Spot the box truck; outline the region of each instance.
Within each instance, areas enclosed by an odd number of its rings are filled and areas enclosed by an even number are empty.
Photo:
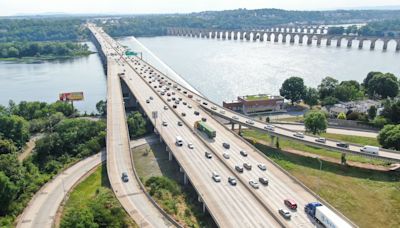
[[[306,210],[304,211],[318,222],[323,225],[327,228],[351,228],[352,226],[334,212],[332,210],[318,202],[314,202],[306,205],[304,209]]]
[[[215,137],[216,137],[216,131],[210,127],[203,121],[196,121],[194,125],[195,128],[203,132],[211,139]]]

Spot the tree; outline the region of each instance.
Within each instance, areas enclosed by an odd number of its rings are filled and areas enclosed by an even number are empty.
[[[373,105],[368,109],[368,117],[371,121],[372,120],[376,117],[377,112],[377,108]]]
[[[342,112],[338,114],[340,115],[337,116],[337,119],[346,120],[346,114]]]
[[[399,87],[397,79],[393,74],[387,73],[385,74],[375,74],[372,78],[368,83],[368,93],[369,97],[374,98],[378,97],[383,98],[391,97],[392,98],[397,96],[399,91]]]
[[[373,77],[374,75],[379,74],[383,74],[380,72],[369,72],[366,77],[363,81],[363,85],[366,91],[368,90],[368,86],[369,82]]]
[[[343,84],[336,86],[334,93],[334,96],[340,101],[346,102],[348,101],[355,100],[358,98],[358,94],[359,90],[355,87],[356,86]]]
[[[394,101],[387,100],[384,104],[384,108],[382,111],[381,115],[391,122],[391,123],[398,124],[400,123],[400,100]]]
[[[147,125],[146,121],[143,117],[142,114],[136,111],[131,113],[128,116],[127,121],[130,137],[134,138],[145,134],[147,132],[146,125]]]
[[[335,97],[329,96],[327,97],[326,97],[321,101],[321,105],[323,106],[327,106],[336,104],[340,101]]]
[[[16,197],[18,188],[15,185],[6,175],[4,172],[0,171],[0,206],[1,204],[0,211],[0,216],[3,216],[7,214],[10,205]]]
[[[379,143],[385,148],[389,149],[400,150],[400,125],[398,124],[396,125],[387,125],[379,132],[378,139]]]
[[[90,209],[86,208],[76,208],[68,211],[65,216],[62,220],[60,226],[62,228],[96,228],[100,226],[96,223],[95,223],[93,214]]]
[[[0,139],[0,154],[4,154],[13,153],[17,151],[17,149],[14,144],[11,140],[4,139]]]
[[[315,88],[311,88],[311,87],[306,89],[305,95],[303,99],[304,103],[310,106],[311,109],[313,106],[318,104],[318,100],[319,96],[318,92]]]
[[[333,97],[335,89],[338,84],[338,80],[335,79],[331,77],[326,77],[322,79],[321,83],[318,87],[318,91],[320,96],[320,99],[323,99],[330,96]]]
[[[327,120],[325,114],[321,111],[309,111],[305,116],[304,122],[305,126],[306,132],[310,132],[315,135],[315,134],[319,134],[325,132],[327,128]]]
[[[5,137],[3,138],[9,139],[15,142],[18,146],[22,146],[29,138],[29,123],[23,118],[19,116],[11,115],[12,116],[8,116],[2,115],[4,116],[0,116],[0,133]]]
[[[300,101],[304,96],[305,92],[305,88],[304,83],[302,78],[298,77],[290,77],[284,81],[281,88],[280,89],[280,95],[291,101],[292,105],[296,102]]]
[[[96,103],[96,108],[99,114],[103,116],[106,115],[107,107],[106,101],[102,100],[100,100],[100,101]]]

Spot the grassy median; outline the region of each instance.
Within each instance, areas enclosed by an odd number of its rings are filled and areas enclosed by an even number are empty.
[[[183,174],[179,170],[179,165],[174,161],[168,161],[168,152],[165,151],[165,145],[158,143],[150,146],[146,145],[138,147],[133,150],[133,157],[136,169],[140,178],[145,185],[147,190],[160,206],[177,221],[187,227],[216,227],[216,226],[210,215],[202,212],[202,204],[197,201],[197,194],[191,184],[183,185]]]
[[[102,164],[89,176],[74,188],[72,192],[71,192],[64,208],[61,223],[61,228],[66,227],[75,227],[81,225],[84,227],[92,227],[91,225],[96,224],[100,227],[104,227],[104,225],[114,227],[138,227],[125,211],[119,203],[111,189],[107,174],[106,165]],[[84,211],[82,218],[79,212]],[[77,225],[76,220],[80,220]]]
[[[319,161],[314,158],[304,157],[268,147],[262,144],[255,143],[256,147],[282,167],[331,204],[354,222],[361,227],[400,227],[400,174],[391,172],[382,172],[342,166],[337,164],[323,161],[321,171]]]

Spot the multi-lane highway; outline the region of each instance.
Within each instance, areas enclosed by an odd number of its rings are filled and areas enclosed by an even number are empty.
[[[215,120],[204,110],[209,109],[221,114],[217,106],[177,84],[145,62],[136,57],[128,57],[124,55],[125,49],[117,43],[100,29],[91,26],[92,31],[100,43],[104,43],[101,47],[107,47],[108,51],[115,55],[111,58],[120,66],[117,72],[109,72],[108,76],[110,81],[110,73],[115,77],[119,72],[125,72],[120,76],[126,83],[144,111],[149,117],[158,132],[184,172],[184,178],[190,181],[218,225],[222,227],[275,227],[279,226],[294,227],[315,227],[314,220],[307,216],[302,209],[306,203],[322,200],[285,172],[270,160],[259,153],[256,149]],[[115,145],[120,145],[119,136],[125,141],[126,133],[121,125],[125,118],[108,107],[108,115],[113,114],[112,119],[122,119],[120,120],[109,120],[119,122],[117,127],[115,123],[108,123],[108,132],[118,131],[121,133],[113,133],[111,141]],[[211,140],[193,127],[195,122],[201,118],[207,118],[206,122],[217,132],[217,136]],[[300,210],[292,211],[292,220],[284,220],[277,211],[281,208],[285,208],[284,199],[294,199],[297,203]],[[257,181],[261,176],[269,180],[269,185],[261,185],[256,189],[249,185],[249,180]],[[235,170],[236,164],[241,166],[246,162],[252,165],[252,169],[240,173]],[[114,103],[118,103],[118,112],[121,112],[122,98],[113,101],[107,105],[115,107]],[[180,147],[175,144],[176,136],[181,136],[185,144]],[[221,182],[214,182],[211,176],[213,172],[217,172],[221,178]],[[236,178],[237,185],[233,186],[227,182],[228,177]],[[119,154],[115,153],[113,159],[117,159],[125,148],[119,148]],[[211,159],[205,157],[205,151],[213,153]],[[227,110],[222,111],[230,118],[234,115]],[[222,143],[230,143],[230,149],[223,148]],[[240,155],[239,150],[247,151],[247,156]],[[117,172],[112,173],[108,171],[110,176],[119,177]],[[258,165],[266,165],[267,170],[261,170]],[[157,112],[157,119],[151,118],[153,112]],[[237,122],[244,121],[244,117],[240,116]],[[175,103],[171,97],[181,101]],[[119,83],[118,79],[113,79],[115,83]],[[116,93],[118,91],[112,91],[107,94]],[[114,150],[118,150],[118,146],[115,146]],[[189,148],[190,143],[194,148]],[[198,116],[195,111],[199,112]],[[260,126],[262,130],[264,126]]]

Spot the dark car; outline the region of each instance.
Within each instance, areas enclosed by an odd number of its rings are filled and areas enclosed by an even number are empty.
[[[259,180],[259,182],[263,184],[264,185],[268,185],[269,182],[267,178],[263,177],[260,177]]]
[[[349,144],[347,143],[342,142],[338,142],[336,145],[339,147],[345,148],[349,148]]]
[[[285,205],[289,208],[293,210],[296,210],[297,209],[297,205],[295,201],[290,199],[285,199],[284,202]]]
[[[203,105],[208,105],[208,103],[207,102],[203,102]]]
[[[233,177],[228,177],[228,182],[233,186],[235,186],[237,183],[235,178]]]
[[[174,104],[173,107],[174,108],[176,109],[177,107],[178,106]]]
[[[207,120],[207,118],[203,117],[200,119],[204,122],[208,121]]]
[[[128,174],[125,172],[123,172],[121,178],[124,182],[128,182],[129,181]]]
[[[197,115],[201,114],[197,111],[194,111],[195,116],[196,115]]]
[[[223,144],[222,144],[224,148],[229,149],[230,148],[230,144],[224,142]]]
[[[247,157],[247,155],[248,155],[246,151],[242,150],[241,149],[240,153],[242,156]]]
[[[243,172],[243,167],[239,165],[236,165],[235,167],[235,171],[236,170],[241,173]]]

